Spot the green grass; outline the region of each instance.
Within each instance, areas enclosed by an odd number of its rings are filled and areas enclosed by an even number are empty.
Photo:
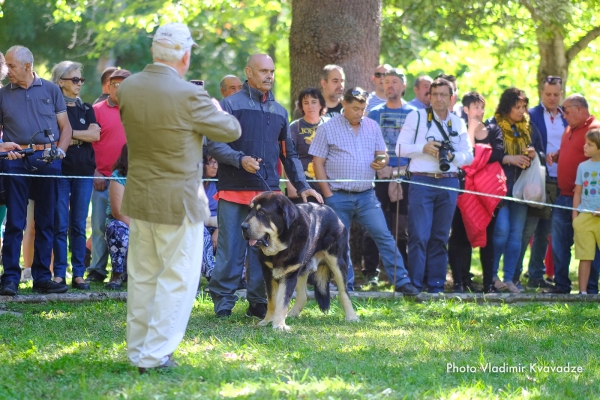
[[[336,301],[331,312],[324,316],[311,300],[300,318],[287,320],[293,331],[283,333],[255,326],[257,321],[243,316],[247,303],[241,300],[230,319],[216,319],[209,299],[200,296],[196,302],[185,338],[175,355],[181,366],[167,374],[152,373],[141,377],[126,359],[125,330],[126,304],[111,301],[81,304],[5,305],[6,310],[21,312],[22,316],[0,314],[0,399],[114,399],[186,399],[190,398],[297,399],[500,398],[593,398],[600,392],[600,369],[595,350],[599,326],[599,304],[567,304],[512,306],[481,306],[453,301],[420,304],[402,300],[360,301],[353,303],[362,322],[346,323]],[[526,366],[524,373],[446,373],[447,362],[463,367],[489,363],[495,365]],[[539,366],[581,366],[582,373],[529,372],[531,362]]]

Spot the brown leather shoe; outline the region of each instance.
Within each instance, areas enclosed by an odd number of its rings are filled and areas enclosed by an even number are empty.
[[[167,372],[171,369],[178,366],[179,365],[173,358],[172,354],[169,354],[166,362],[157,367],[153,367],[149,368],[138,367],[138,370],[140,374],[144,374],[152,371],[163,372]]]

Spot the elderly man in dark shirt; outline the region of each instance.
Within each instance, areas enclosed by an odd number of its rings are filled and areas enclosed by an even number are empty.
[[[13,46],[7,51],[6,60],[10,84],[0,90],[0,127],[4,132],[4,139],[18,144],[22,147],[29,145],[36,151],[26,163],[19,160],[3,160],[3,172],[15,174],[61,175],[61,159],[69,145],[72,131],[66,112],[66,105],[59,87],[51,82],[41,79],[33,70],[33,54],[24,46]],[[54,282],[49,268],[51,260],[53,240],[55,207],[57,199],[57,179],[19,176],[6,176],[4,181],[6,193],[7,217],[2,254],[4,273],[1,278],[0,295],[17,295],[21,272],[19,262],[29,193],[31,186],[35,204],[36,230],[34,248],[34,258],[32,267],[33,291],[44,293],[63,293],[69,289],[64,282],[58,283]],[[49,149],[54,153],[49,156]]]

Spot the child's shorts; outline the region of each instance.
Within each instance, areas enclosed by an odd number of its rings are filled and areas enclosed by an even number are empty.
[[[583,260],[594,260],[596,252],[596,248],[600,245],[600,217],[595,216],[587,212],[585,213],[580,213],[573,221],[575,252],[576,259]]]

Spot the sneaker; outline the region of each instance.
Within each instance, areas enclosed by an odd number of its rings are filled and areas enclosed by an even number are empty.
[[[68,287],[65,282],[58,283],[52,280],[43,281],[37,282],[34,281],[32,291],[40,293],[64,293],[68,291]]]
[[[264,319],[266,315],[267,311],[267,304],[263,303],[257,303],[253,304],[251,302],[246,313],[246,317],[257,317],[261,319]]]
[[[369,276],[365,276],[365,286],[377,286],[379,283],[379,277],[376,275],[371,275]]]
[[[505,283],[508,291],[511,293],[521,293],[521,290],[511,281]]]
[[[14,296],[18,294],[18,286],[16,283],[12,282],[8,282],[4,284],[3,284],[1,288],[0,289],[0,295],[3,296]]]
[[[106,276],[99,273],[100,272],[94,271],[90,271],[92,272],[89,272],[87,277],[85,280],[88,282],[99,282],[103,283],[106,278]]]
[[[525,289],[522,285],[520,281],[516,281],[518,282],[514,282],[515,286],[522,292],[526,290]]]
[[[405,296],[417,296],[421,292],[410,283],[406,283],[401,286],[395,288],[395,292],[397,292],[401,293]]]
[[[531,280],[527,283],[527,287],[530,288],[536,288],[549,289],[554,287],[555,286],[551,284],[546,281],[546,280],[541,279],[539,280],[531,281]]]
[[[507,285],[503,282],[500,280],[498,276],[494,276],[493,281],[494,286],[499,290],[502,291],[507,289]]]
[[[33,280],[31,272],[31,268],[24,268],[22,269],[21,280],[20,280],[22,283],[27,282]]]
[[[113,272],[112,271],[110,281],[105,286],[106,289],[113,290],[119,290],[122,288],[123,280],[123,273],[119,273]]]

